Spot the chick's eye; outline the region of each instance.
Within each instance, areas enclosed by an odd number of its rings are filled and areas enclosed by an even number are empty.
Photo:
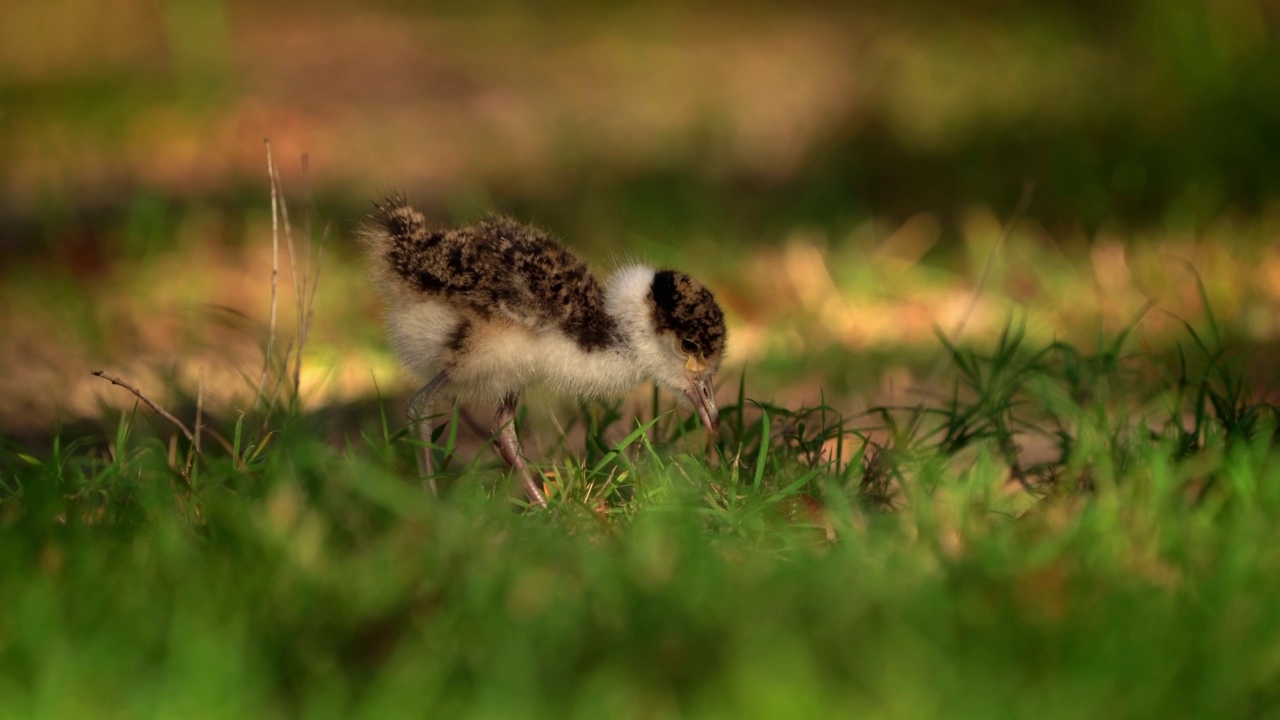
[[[689,355],[693,355],[699,353],[699,345],[694,341],[687,339],[681,339],[679,345],[681,352]]]

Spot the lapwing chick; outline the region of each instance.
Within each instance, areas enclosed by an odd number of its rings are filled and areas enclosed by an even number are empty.
[[[522,391],[539,382],[560,394],[591,398],[618,397],[642,382],[651,382],[689,399],[710,434],[719,429],[713,379],[723,354],[726,333],[722,311],[710,291],[684,273],[635,265],[622,267],[603,285],[577,256],[544,231],[502,216],[491,216],[474,225],[456,228],[435,227],[399,196],[379,203],[363,235],[374,263],[374,280],[387,300],[387,334],[404,367],[426,384],[411,397],[406,412],[420,442],[417,451],[418,468],[425,487],[436,492],[430,450],[432,409],[441,398],[497,403],[493,429],[497,453],[520,478],[529,502],[544,507],[545,496],[524,465],[513,420]]]

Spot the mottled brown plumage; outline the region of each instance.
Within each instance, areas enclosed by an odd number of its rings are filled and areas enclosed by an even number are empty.
[[[383,227],[390,244],[386,251],[387,266],[423,294],[438,296],[480,318],[504,317],[531,328],[558,327],[587,351],[599,350],[618,340],[617,324],[605,313],[603,288],[580,259],[543,231],[503,216],[491,216],[474,225],[444,230],[427,226],[424,216],[395,197],[379,206],[376,221]]]

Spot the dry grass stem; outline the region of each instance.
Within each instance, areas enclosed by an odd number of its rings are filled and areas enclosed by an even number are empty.
[[[298,265],[293,256],[294,248],[291,232],[286,231],[289,242],[291,266],[294,271],[294,283],[296,300],[295,313],[297,328],[297,352],[294,359],[292,376],[294,401],[299,402],[301,362],[309,321],[309,287],[311,271],[312,203],[309,155],[304,152],[301,156],[301,165],[303,188],[303,231],[300,243],[302,273],[300,278],[297,271]]]
[[[199,370],[195,420],[192,444],[197,454],[201,452],[201,441],[203,426],[204,379],[204,371],[202,366]]]
[[[950,343],[957,344],[976,308],[983,291],[988,281],[996,259],[1015,228],[1027,212],[1034,193],[1034,182],[1028,180],[1024,183],[1018,204],[1003,229],[1000,236],[985,258],[982,271],[970,295],[968,303],[951,334]],[[935,387],[940,377],[952,360],[952,355],[944,349],[943,354],[930,374],[925,386],[930,388]]]
[[[264,389],[262,399],[264,408],[269,409],[275,407],[281,388],[288,379],[287,369],[294,351],[294,342],[292,338],[287,345],[281,361],[279,372],[273,373],[266,379],[271,382],[269,391]],[[261,431],[266,433],[270,425],[270,413],[263,413]]]
[[[272,209],[272,268],[271,301],[267,347],[257,389],[258,405],[267,411],[275,405],[282,385],[287,382],[292,386],[292,398],[296,403],[300,394],[301,367],[303,350],[308,338],[323,251],[323,244],[329,230],[327,225],[318,253],[312,252],[312,210],[309,156],[304,153],[301,160],[306,194],[304,202],[304,235],[295,243],[290,216],[278,168],[275,164],[269,139],[265,140]],[[284,242],[288,255],[294,294],[296,336],[278,369],[280,377],[276,383],[269,387],[275,355],[278,317],[278,295],[279,257],[281,226],[283,226]]]
[[[324,240],[321,240],[320,254],[316,254],[313,267],[312,239],[313,235],[312,225],[313,205],[311,185],[309,155],[304,153],[301,158],[304,188],[303,237],[300,246],[302,271],[300,278],[297,272],[298,265],[293,256],[294,246],[288,223],[287,207],[284,213],[286,231],[291,257],[291,264],[295,272],[296,315],[297,323],[297,345],[292,374],[294,399],[299,398],[301,365],[304,348],[309,332]],[[327,225],[324,233],[326,237],[329,229]]]
[[[965,310],[958,321],[950,339],[954,344],[958,341],[974,311],[988,281],[996,259],[1015,228],[1027,212],[1034,193],[1034,181],[1027,180],[1023,185],[1019,201],[996,243],[988,253],[981,272]]]
[[[303,349],[308,338],[313,315],[316,289],[318,285],[325,247],[331,228],[331,224],[327,222],[315,255],[314,266],[311,265],[310,239],[307,243],[307,270],[304,276],[304,290],[303,305],[298,309],[299,321],[299,329],[298,346],[294,364],[293,381],[295,398],[300,396],[300,377]]]
[[[295,298],[295,319],[297,338],[302,338],[303,292],[302,287],[305,282],[305,267],[300,273],[298,258],[298,253],[292,232],[292,226],[278,171],[271,177],[273,196],[279,194],[280,219],[283,225]],[[296,377],[297,373],[290,373],[289,369],[290,365],[287,358],[281,369],[283,377],[288,378],[292,375]],[[296,381],[294,395],[296,398]]]
[[[182,474],[189,484],[193,483],[193,473],[196,457],[201,454],[201,441],[203,422],[204,376],[203,366],[198,371],[198,380],[195,417],[192,444],[193,452],[187,454]]]
[[[268,337],[263,367],[257,387],[258,402],[262,404],[274,347],[277,316],[279,229],[279,202],[276,179],[277,175],[271,150],[270,138],[264,140],[270,188],[272,219],[272,240],[273,244],[270,307]]]

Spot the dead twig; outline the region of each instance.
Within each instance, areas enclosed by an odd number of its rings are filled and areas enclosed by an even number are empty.
[[[186,438],[195,445],[196,441],[194,434],[181,420],[158,405],[137,388],[122,379],[106,374],[105,371],[95,370],[92,374],[124,388],[132,393],[156,413],[167,420],[180,430]],[[200,452],[197,446],[196,451]]]

